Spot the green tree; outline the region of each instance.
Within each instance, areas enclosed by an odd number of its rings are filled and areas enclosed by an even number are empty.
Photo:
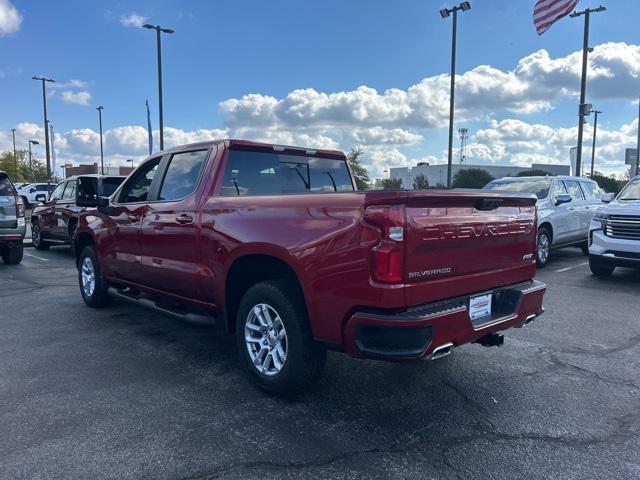
[[[623,185],[619,184],[621,183],[613,177],[608,177],[598,172],[594,172],[594,174],[591,179],[597,182],[600,187],[607,192],[617,194],[621,189]]]
[[[361,162],[361,157],[363,153],[361,149],[357,147],[353,147],[347,156],[347,160],[356,184],[358,190],[367,190],[370,186],[370,180],[367,169]]]
[[[0,169],[8,173],[13,182],[47,182],[47,174],[46,163],[40,160],[34,155],[32,155],[32,169],[29,167],[28,150],[19,150],[16,152],[17,162],[17,173],[16,171],[13,151],[8,151],[0,153]]]
[[[414,177],[413,184],[413,189],[416,190],[424,190],[429,188],[429,184],[428,180],[424,174],[419,174]]]
[[[543,170],[537,169],[531,169],[524,171],[520,172],[515,176],[518,177],[539,176],[554,176],[551,174]]]
[[[402,179],[400,178],[390,178],[386,179],[383,179],[379,182],[383,190],[397,190],[402,189]]]
[[[460,169],[453,178],[452,187],[455,188],[463,188],[480,189],[496,178],[492,177],[486,170],[478,168]]]

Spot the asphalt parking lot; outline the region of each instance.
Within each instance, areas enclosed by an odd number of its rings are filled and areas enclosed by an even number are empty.
[[[165,479],[264,478],[548,478],[640,478],[640,274],[620,268],[610,280],[593,278],[579,249],[563,250],[537,277],[548,284],[545,315],[528,327],[508,331],[504,347],[463,346],[441,361],[398,364],[356,360],[331,352],[324,375],[315,389],[292,402],[268,397],[251,387],[237,364],[234,340],[211,328],[184,323],[118,301],[103,311],[88,310],[80,297],[70,248],[56,247],[45,253],[28,248],[22,265],[0,267],[0,478],[160,478]]]

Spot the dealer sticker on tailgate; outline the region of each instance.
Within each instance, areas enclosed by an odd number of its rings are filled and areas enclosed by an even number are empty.
[[[485,294],[471,297],[469,301],[469,315],[472,321],[483,317],[491,315],[492,294],[488,293],[489,294]]]

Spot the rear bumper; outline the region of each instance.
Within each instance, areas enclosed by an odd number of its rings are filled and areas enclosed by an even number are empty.
[[[405,311],[392,314],[381,314],[373,312],[361,312],[353,314],[346,324],[344,333],[345,350],[353,356],[394,360],[405,360],[428,357],[438,347],[450,343],[456,346],[476,341],[489,334],[524,325],[543,312],[542,302],[546,287],[541,281],[530,281],[495,289],[491,292],[495,303],[493,316],[487,317],[480,323],[471,321],[468,310],[469,296],[463,296],[432,304],[418,306]]]

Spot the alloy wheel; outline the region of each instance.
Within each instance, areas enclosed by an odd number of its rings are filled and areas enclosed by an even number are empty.
[[[85,257],[82,262],[81,268],[82,288],[83,292],[87,297],[91,297],[95,289],[95,271],[93,263],[90,257]]]
[[[286,362],[288,347],[287,335],[285,327],[277,311],[271,306],[263,302],[252,307],[245,321],[245,344],[251,361],[258,372],[268,376],[274,376],[281,372]]]

